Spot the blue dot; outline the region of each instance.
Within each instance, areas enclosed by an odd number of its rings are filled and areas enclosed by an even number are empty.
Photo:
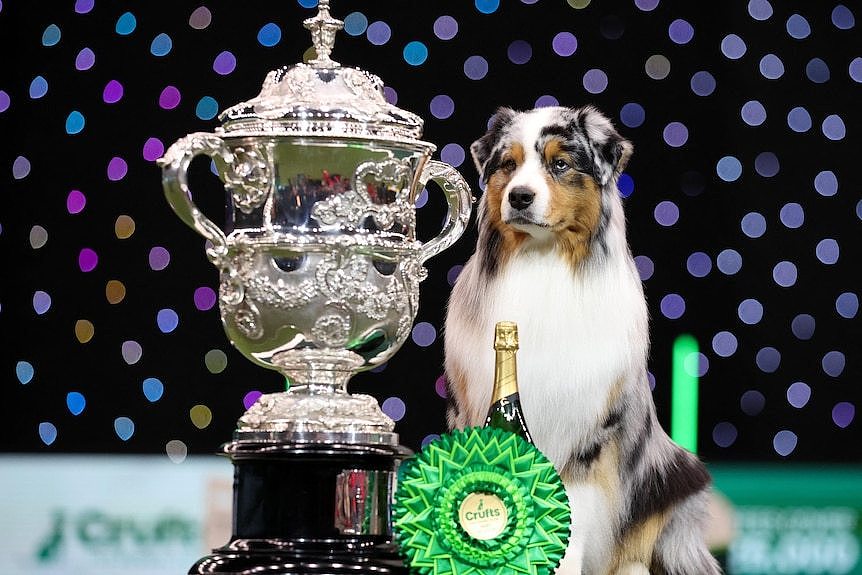
[[[758,300],[751,298],[743,300],[738,307],[737,313],[740,320],[749,325],[753,325],[759,323],[763,316],[763,306]]]
[[[496,11],[499,7],[500,1],[498,0],[475,0],[475,6],[478,11],[484,14],[490,14]]]
[[[812,126],[812,120],[810,115],[806,109],[798,106],[793,108],[787,115],[787,124],[795,132],[800,133],[808,131]]]
[[[738,347],[738,341],[734,334],[728,331],[720,331],[712,338],[712,347],[714,352],[721,357],[730,357],[735,353]]]
[[[71,414],[76,416],[81,414],[84,410],[86,406],[86,398],[79,392],[69,392],[66,397],[66,404]]]
[[[38,427],[38,431],[40,438],[46,446],[49,446],[56,440],[58,433],[57,429],[55,425],[49,422],[41,422]]]
[[[297,0],[298,3],[301,7],[306,8],[313,8],[317,6],[318,2],[318,0]]]
[[[634,189],[634,180],[630,175],[626,173],[622,173],[619,177],[617,183],[618,190],[621,196],[625,198],[629,197],[633,193]]]
[[[763,409],[765,405],[765,396],[760,392],[756,390],[749,390],[742,394],[740,401],[740,408],[746,415],[753,416],[758,415]]]
[[[441,40],[451,40],[458,34],[458,22],[452,16],[444,15],[436,19],[433,25],[434,34]]]
[[[130,12],[125,12],[117,20],[115,28],[116,33],[120,35],[129,35],[135,30],[137,23],[135,16]]]
[[[764,21],[771,17],[773,13],[773,9],[768,0],[750,0],[748,4],[748,12],[753,19],[760,21]]]
[[[114,420],[114,429],[117,435],[121,440],[126,441],[131,438],[135,430],[134,422],[129,417],[119,417]]]
[[[47,93],[48,89],[48,84],[44,77],[38,74],[31,82],[29,89],[29,94],[31,98],[36,99],[43,97]]]
[[[344,29],[346,33],[352,36],[359,36],[366,32],[368,25],[368,18],[361,12],[356,11],[347,15],[344,19]],[[279,38],[280,36],[280,29],[279,31]]]
[[[846,360],[844,355],[842,352],[833,350],[826,353],[823,357],[821,363],[824,372],[832,377],[839,377],[843,371],[846,364]]]
[[[25,385],[31,382],[34,376],[35,372],[33,365],[26,361],[18,361],[15,368],[16,376],[21,384]]]
[[[442,161],[456,168],[462,164],[466,158],[466,153],[463,147],[456,143],[450,143],[441,148],[440,157]]]
[[[159,33],[153,40],[150,47],[150,51],[152,55],[159,57],[167,55],[172,50],[172,40],[168,34],[164,33]]]
[[[281,40],[282,36],[282,32],[280,28],[277,24],[271,22],[262,26],[258,32],[257,39],[260,44],[265,47],[271,47],[277,45]]]
[[[394,421],[398,422],[403,418],[406,412],[406,406],[403,400],[397,397],[388,397],[381,405],[381,410]]]
[[[712,269],[712,262],[710,257],[704,252],[694,252],[687,258],[686,267],[688,271],[692,276],[700,278],[707,276]]]
[[[209,120],[216,116],[218,112],[218,104],[216,100],[209,96],[203,96],[198,102],[196,106],[196,116],[203,120]]]
[[[676,19],[669,25],[668,34],[672,41],[677,44],[687,44],[694,37],[694,29],[690,23],[683,19]]]
[[[660,309],[662,314],[669,319],[678,319],[684,315],[686,306],[685,301],[679,294],[672,293],[663,297],[660,303]]]
[[[716,87],[716,81],[712,74],[706,71],[698,71],[692,77],[690,83],[691,90],[698,96],[707,96],[713,93]]]
[[[421,447],[423,448],[427,446],[427,445],[440,438],[440,436],[436,434],[430,434],[423,438],[421,442]]]
[[[550,107],[554,107],[559,106],[559,102],[556,97],[547,94],[538,97],[535,102],[534,105],[535,108]]]
[[[144,380],[142,386],[144,395],[149,402],[156,402],[163,396],[164,386],[162,382],[158,379],[153,377],[149,377]]]
[[[742,261],[741,254],[735,250],[731,249],[726,249],[719,253],[716,259],[716,265],[721,272],[727,275],[734,275],[739,272],[742,266]]]
[[[760,59],[759,67],[761,74],[764,77],[768,79],[778,79],[784,74],[785,70],[783,63],[777,55],[773,54],[767,54]]]
[[[638,103],[631,102],[622,106],[620,113],[620,121],[626,126],[630,128],[635,128],[641,126],[645,120],[645,109]]]
[[[764,177],[772,177],[779,173],[780,169],[780,164],[776,155],[771,152],[761,152],[755,159],[755,171],[760,175]]]
[[[532,56],[532,48],[530,44],[523,40],[515,40],[509,44],[507,51],[507,55],[510,61],[516,64],[521,65],[529,62]]]
[[[412,339],[419,347],[427,347],[433,344],[437,337],[437,332],[433,325],[427,322],[419,322],[414,327],[412,331]]]
[[[823,122],[821,128],[824,135],[830,140],[836,141],[844,138],[846,134],[846,127],[841,117],[835,114],[826,117]]]
[[[716,424],[713,430],[712,437],[715,444],[720,447],[725,448],[730,446],[734,443],[738,436],[738,432],[735,426],[731,423],[726,421]]]
[[[774,436],[773,443],[774,450],[783,457],[788,455],[794,451],[798,442],[798,436],[793,432],[789,430],[781,430]]]
[[[62,34],[60,28],[54,24],[49,24],[44,31],[42,37],[42,45],[48,47],[53,46],[59,43]]]
[[[66,133],[71,135],[80,133],[84,129],[85,123],[85,118],[79,111],[75,110],[68,115],[65,124],[65,129]]]
[[[376,21],[369,25],[366,31],[366,38],[374,45],[384,45],[391,39],[391,29],[388,24],[382,21]]]
[[[670,147],[681,147],[687,142],[689,134],[688,129],[682,122],[671,122],[663,129],[663,139]]]
[[[451,267],[447,273],[447,281],[450,286],[454,286],[457,279],[463,269],[464,266],[459,264]]]
[[[780,220],[785,226],[791,229],[796,229],[802,226],[804,222],[805,214],[801,205],[797,203],[788,203],[783,206],[780,211]]]
[[[830,78],[830,71],[828,66],[825,61],[819,58],[812,58],[806,66],[806,74],[809,80],[815,83],[821,84],[827,82]]]
[[[48,293],[38,289],[34,294],[33,299],[33,308],[37,315],[43,315],[51,308],[52,300]]]
[[[767,114],[763,105],[758,100],[751,100],[744,104],[741,110],[741,115],[746,124],[753,126],[759,126],[766,120]]]
[[[646,281],[650,279],[654,274],[655,268],[653,260],[647,256],[643,255],[639,255],[634,258],[635,265],[641,280]]]
[[[441,94],[432,98],[429,107],[432,114],[435,118],[444,119],[451,117],[454,112],[455,106],[454,100],[449,95]]]
[[[838,261],[840,253],[840,247],[836,240],[828,238],[820,241],[817,245],[815,251],[818,260],[825,264],[830,265],[834,264]]]
[[[582,83],[586,91],[592,94],[598,94],[603,92],[608,86],[608,76],[602,69],[590,69],[584,74]]]
[[[406,62],[411,65],[416,66],[423,64],[428,59],[428,49],[422,42],[416,41],[411,41],[403,48],[403,57]]]
[[[855,317],[859,308],[859,298],[855,293],[849,292],[844,292],[837,297],[835,305],[837,311],[840,316],[847,319],[851,319]]]
[[[852,80],[858,83],[862,83],[862,57],[855,57],[851,62],[848,67],[848,72]]]
[[[811,32],[810,24],[804,17],[798,14],[793,14],[788,19],[786,23],[786,28],[789,35],[796,39],[803,39],[808,37]]]
[[[758,238],[764,235],[766,228],[766,221],[763,215],[757,212],[749,212],[741,219],[741,229],[745,235],[751,238]]]
[[[826,170],[828,171],[821,171],[815,176],[814,183],[815,188],[818,193],[823,196],[834,196],[838,190],[838,181],[834,172]]]
[[[781,261],[773,269],[773,279],[778,286],[785,287],[790,287],[796,284],[798,273],[796,265],[788,261]]]
[[[427,188],[423,188],[417,197],[414,204],[417,209],[424,207],[426,205],[429,195]]]
[[[811,394],[811,388],[803,382],[797,381],[790,385],[787,390],[786,395],[789,404],[798,409],[804,407],[809,401]]]
[[[474,55],[469,57],[465,60],[463,68],[465,76],[472,80],[479,80],[485,77],[488,72],[488,62],[483,56]]]
[[[659,203],[654,210],[654,217],[657,223],[665,227],[673,226],[679,219],[679,208],[673,201],[666,200]]]
[[[795,316],[791,323],[791,331],[799,340],[809,340],[813,336],[816,326],[815,318],[808,314],[800,314]]]
[[[831,14],[831,20],[834,26],[839,29],[846,30],[853,28],[855,24],[855,18],[853,14],[846,6],[839,4],[833,10]]]
[[[742,38],[735,34],[729,34],[722,39],[721,46],[721,51],[728,59],[739,59],[746,53],[747,49],[746,45]]]
[[[173,331],[177,328],[179,321],[177,313],[173,310],[169,308],[165,308],[160,310],[157,314],[157,325],[161,332],[165,333],[169,333]]]
[[[742,170],[742,164],[738,159],[732,156],[723,156],[717,163],[716,168],[716,172],[719,178],[727,182],[731,182],[736,180],[741,176]]]

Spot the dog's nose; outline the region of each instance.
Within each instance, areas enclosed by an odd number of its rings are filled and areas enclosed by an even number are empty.
[[[517,210],[522,210],[528,207],[533,201],[535,194],[529,187],[519,186],[512,189],[509,193],[509,202],[512,207]]]

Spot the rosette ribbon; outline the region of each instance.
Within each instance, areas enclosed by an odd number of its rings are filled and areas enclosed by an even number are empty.
[[[569,539],[570,510],[564,486],[550,461],[534,446],[515,434],[495,428],[471,428],[446,434],[428,444],[415,456],[401,464],[393,512],[393,526],[398,546],[409,567],[422,575],[509,575],[515,573],[542,575],[553,573],[563,556]],[[463,508],[478,497],[489,500],[499,507],[497,526],[490,535],[479,535],[465,526]]]

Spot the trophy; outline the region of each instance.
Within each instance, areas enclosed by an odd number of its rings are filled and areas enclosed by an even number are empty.
[[[222,322],[231,343],[252,362],[284,374],[289,381],[288,391],[264,395],[240,418],[232,441],[222,448],[235,464],[233,535],[229,543],[193,565],[191,573],[292,573],[401,572],[404,568],[391,545],[391,505],[397,465],[410,452],[399,445],[393,422],[370,396],[347,393],[346,385],[352,374],[386,363],[408,337],[418,307],[419,285],[427,273],[422,264],[460,238],[470,217],[472,198],[468,185],[453,167],[429,158],[437,147],[421,139],[422,119],[387,102],[379,77],[360,69],[343,66],[329,58],[336,33],[344,24],[330,15],[328,0],[320,0],[317,15],[303,23],[311,32],[316,58],[268,73],[258,96],[223,111],[215,133],[193,133],[174,143],[160,160],[166,198],[180,219],[208,240],[207,257],[220,271],[219,303]],[[187,170],[193,158],[202,154],[212,158],[227,192],[227,216],[223,230],[197,209],[188,186]],[[424,244],[417,241],[415,199],[428,180],[438,183],[449,206],[439,235]]]

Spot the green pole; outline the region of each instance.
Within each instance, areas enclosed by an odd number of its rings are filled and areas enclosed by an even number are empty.
[[[693,453],[697,453],[698,393],[698,344],[696,339],[688,334],[682,334],[676,338],[673,345],[672,360],[671,437],[676,443]]]

